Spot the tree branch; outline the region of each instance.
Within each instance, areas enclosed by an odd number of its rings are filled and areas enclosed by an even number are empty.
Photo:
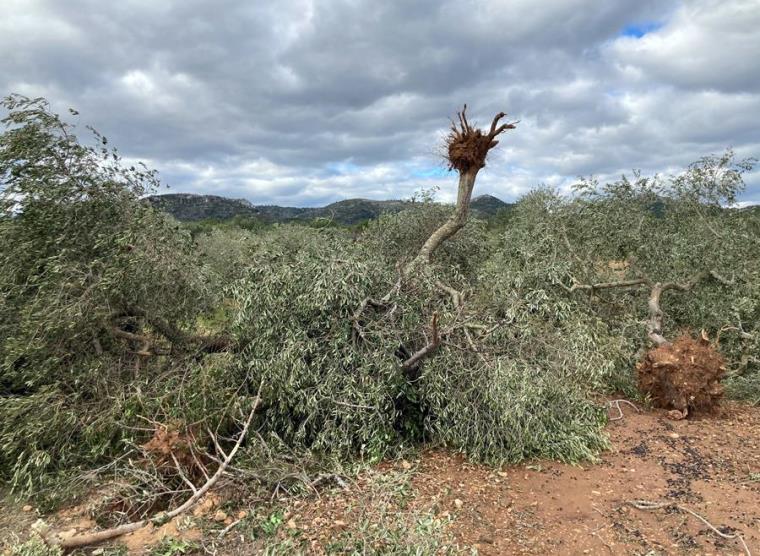
[[[200,351],[206,353],[216,353],[228,351],[232,344],[232,339],[226,336],[207,336],[187,333],[171,323],[161,318],[150,315],[142,308],[133,306],[128,308],[126,312],[128,316],[141,317],[157,331],[161,335],[174,344],[197,345]]]
[[[431,340],[422,348],[409,357],[409,358],[402,363],[402,369],[409,370],[413,368],[418,362],[432,354],[440,345],[441,341],[438,329],[438,313],[434,312],[431,321]]]
[[[65,549],[70,549],[100,543],[138,530],[150,524],[158,525],[163,524],[193,507],[216,483],[224,473],[238,451],[249,430],[254,415],[261,401],[260,394],[263,383],[261,383],[257,394],[253,402],[252,408],[245,422],[242,430],[235,444],[227,456],[222,459],[215,473],[199,488],[192,486],[193,494],[183,504],[168,512],[159,514],[149,519],[145,519],[100,531],[93,533],[78,535],[65,539],[55,536],[47,541],[51,546],[59,546]]]
[[[592,291],[606,289],[622,288],[633,287],[641,285],[647,285],[650,283],[648,279],[644,278],[636,279],[622,281],[606,282],[591,284],[581,284],[574,281],[573,285],[566,289],[571,292],[578,290]]]

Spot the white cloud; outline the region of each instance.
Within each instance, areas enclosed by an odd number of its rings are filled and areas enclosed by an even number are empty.
[[[760,90],[760,74],[757,70],[757,61],[760,57],[760,2],[756,0],[703,0],[696,2],[688,2],[675,12],[666,26],[641,38],[621,37],[612,46],[614,60],[623,68],[634,68],[640,71],[640,77],[644,84],[654,79],[687,89],[705,89],[726,91]]]

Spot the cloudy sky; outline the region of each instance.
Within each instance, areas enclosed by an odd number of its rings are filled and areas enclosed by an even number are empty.
[[[171,191],[206,193],[245,198],[257,204],[318,205],[349,197],[403,198],[422,188],[440,187],[439,199],[452,200],[455,180],[440,159],[439,147],[450,117],[467,101],[473,119],[485,126],[500,109],[521,123],[505,137],[479,178],[476,194],[490,193],[509,201],[541,183],[566,188],[578,175],[612,178],[635,167],[648,172],[673,172],[699,157],[733,147],[740,156],[760,156],[760,0],[187,0],[4,0],[0,28],[0,94],[15,92],[48,98],[56,109],[78,108],[81,122],[97,127],[130,159],[139,159],[158,169]],[[760,202],[760,171],[750,175],[744,201]]]

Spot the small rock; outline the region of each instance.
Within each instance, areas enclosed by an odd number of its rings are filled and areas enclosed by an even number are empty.
[[[503,477],[503,478],[508,476],[507,472],[501,471],[500,471],[496,473],[501,477]]]
[[[25,505],[22,507],[22,511],[27,512],[33,511],[31,510],[34,508],[30,505]]]
[[[673,432],[668,435],[672,438],[675,439],[681,438],[679,437],[681,436],[677,433]]]
[[[667,416],[672,420],[682,420],[686,418],[688,414],[688,412],[686,411],[672,410],[667,412]]]
[[[103,554],[105,552],[103,548],[100,548],[93,550],[91,553],[92,556],[99,556]]]
[[[411,463],[406,460],[402,460],[401,463],[401,467],[406,470],[407,470],[411,469],[412,465]]]
[[[334,525],[341,527],[346,525],[347,524],[343,521],[341,520],[335,520],[334,523]]]
[[[291,519],[287,521],[286,526],[287,528],[292,530],[298,528],[294,519]]]
[[[213,520],[217,522],[224,522],[228,517],[228,516],[224,511],[220,510],[218,510],[214,515]]]
[[[77,535],[77,529],[75,528],[71,528],[71,529],[58,533],[58,537],[62,540],[66,540],[73,537]]]
[[[246,511],[242,510],[238,512],[237,517],[238,519],[242,519],[246,518],[248,514]]]
[[[462,508],[463,504],[463,501],[459,499],[455,499],[454,502],[454,506],[455,504],[456,508]]]

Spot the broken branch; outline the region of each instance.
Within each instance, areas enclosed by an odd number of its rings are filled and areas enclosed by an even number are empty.
[[[100,543],[136,531],[150,524],[158,525],[166,522],[181,514],[194,506],[217,482],[224,473],[238,451],[249,430],[254,415],[261,402],[260,394],[262,383],[254,400],[252,408],[247,417],[237,440],[227,456],[222,459],[215,473],[200,487],[192,486],[193,494],[183,504],[168,512],[159,514],[153,517],[92,533],[78,535],[64,539],[56,536],[48,540],[48,544],[66,549],[76,548]]]
[[[425,346],[416,352],[401,364],[404,370],[409,370],[413,368],[417,362],[425,358],[435,351],[440,345],[441,341],[438,329],[438,313],[433,313],[433,316],[431,320],[431,338]]]

